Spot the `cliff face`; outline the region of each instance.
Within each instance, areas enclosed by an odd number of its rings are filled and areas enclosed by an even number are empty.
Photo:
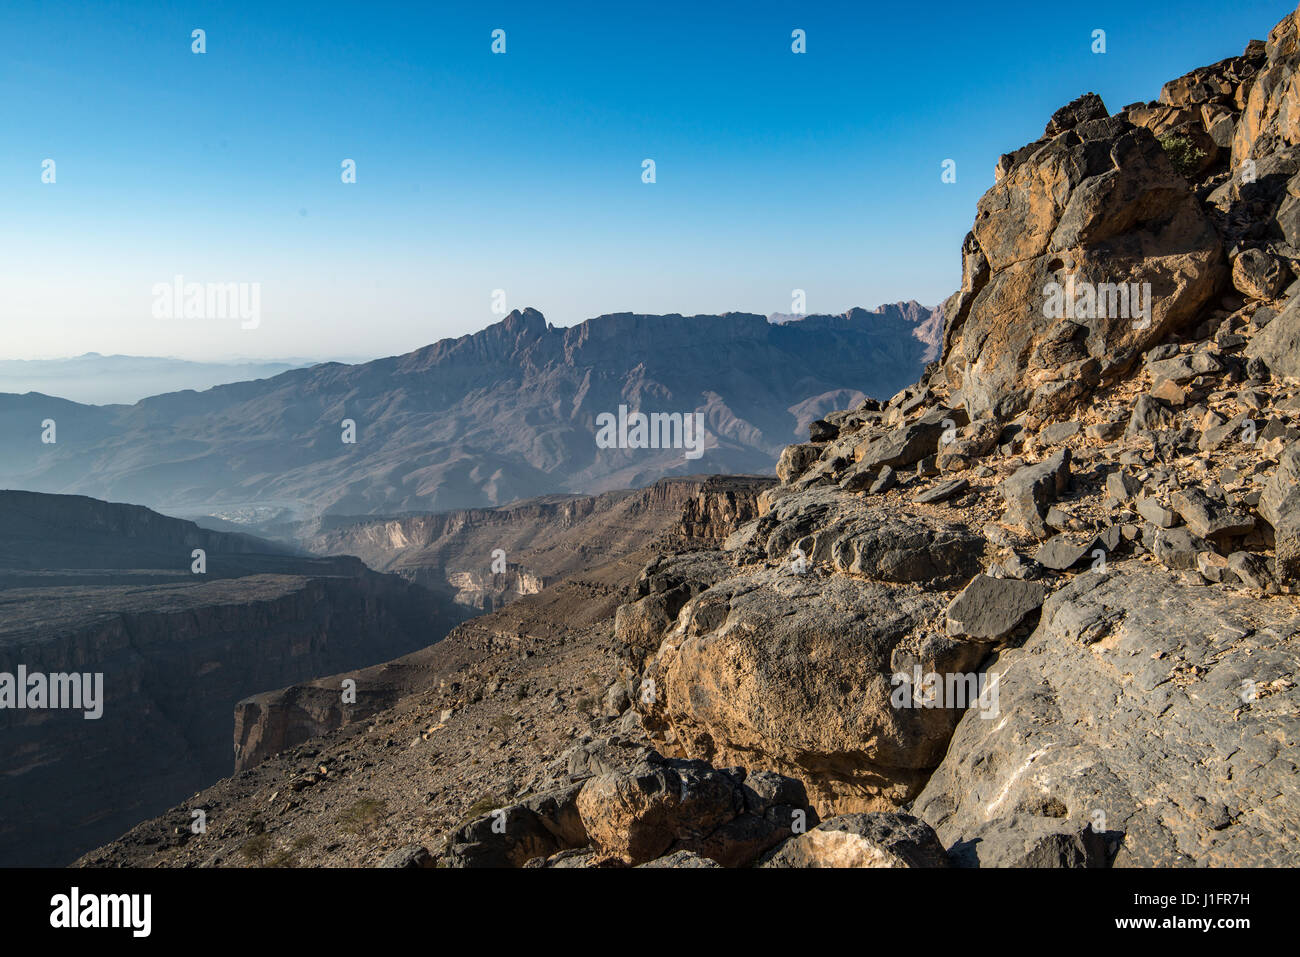
[[[304,539],[304,546],[319,555],[356,554],[372,568],[400,575],[475,611],[490,611],[615,554],[635,549],[660,536],[699,544],[720,542],[737,518],[757,515],[757,494],[773,482],[762,478],[696,476],[661,480],[641,489],[604,493],[598,496],[553,496],[491,509],[473,509],[381,519],[325,518],[322,531]]]
[[[41,561],[42,569],[13,569],[0,590],[0,673],[103,673],[102,717],[88,721],[80,710],[0,709],[5,785],[0,791],[0,862],[4,864],[58,865],[231,771],[230,716],[235,703],[255,691],[392,658],[438,640],[457,619],[441,601],[398,577],[372,573],[354,559],[307,559],[281,553],[265,542],[214,533],[137,508],[66,497],[2,493],[0,503],[6,518],[0,538],[0,561]],[[191,546],[207,548],[207,575],[191,574]],[[80,568],[58,569],[58,557]]]

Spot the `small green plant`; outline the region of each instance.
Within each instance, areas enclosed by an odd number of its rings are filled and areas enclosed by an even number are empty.
[[[272,868],[290,868],[296,865],[296,857],[292,850],[286,848],[278,851],[269,861],[268,866]]]
[[[304,834],[295,838],[292,842],[291,847],[296,851],[301,851],[309,848],[315,845],[317,837],[313,834]]]
[[[501,807],[501,802],[493,795],[488,794],[481,797],[468,808],[457,826],[458,827],[481,816]]]
[[[1196,146],[1187,135],[1175,133],[1167,133],[1157,139],[1176,170],[1185,177],[1189,177],[1194,174],[1200,162],[1207,155],[1205,151]]]
[[[269,835],[259,832],[243,843],[239,850],[240,855],[247,861],[254,864],[260,864],[266,857],[270,849],[271,841]]]
[[[508,714],[502,713],[495,718],[492,723],[495,728],[502,731],[509,731],[515,724],[515,718]]]
[[[385,807],[385,802],[379,799],[363,798],[356,802],[340,816],[339,820],[344,829],[355,834],[363,833],[375,824],[382,815]]]

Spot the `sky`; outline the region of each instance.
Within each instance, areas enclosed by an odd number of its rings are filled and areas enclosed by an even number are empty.
[[[199,359],[386,356],[478,330],[499,319],[501,310],[534,306],[560,327],[606,313],[792,312],[792,291],[803,289],[810,314],[910,299],[934,306],[960,284],[960,246],[998,157],[1037,138],[1054,109],[1091,90],[1111,109],[1156,97],[1165,80],[1240,52],[1292,9],[1284,2],[1089,3],[782,3],[516,4],[31,2],[4,0],[0,35],[0,359],[61,357],[90,351]],[[243,314],[207,300],[208,287],[229,284],[245,296]],[[806,53],[793,53],[792,31],[805,31]],[[505,53],[493,53],[493,30],[504,30]],[[343,183],[343,161],[355,161],[355,182]],[[940,177],[947,159],[955,161],[956,183]],[[1105,53],[1092,52],[1097,29],[1105,31]],[[202,29],[205,52],[194,53],[193,30]],[[654,160],[654,183],[644,182],[644,160]]]

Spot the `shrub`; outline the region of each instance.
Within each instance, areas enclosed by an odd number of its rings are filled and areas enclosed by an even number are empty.
[[[1159,137],[1159,142],[1176,170],[1185,177],[1190,177],[1196,170],[1200,162],[1207,155],[1205,151],[1195,146],[1190,138],[1184,134],[1168,133]]]

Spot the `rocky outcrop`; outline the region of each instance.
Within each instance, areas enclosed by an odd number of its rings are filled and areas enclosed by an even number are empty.
[[[1293,693],[1300,620],[1291,604],[1265,603],[1242,593],[1206,591],[1156,567],[1138,565],[1113,574],[1083,574],[1047,600],[1041,625],[1022,647],[1002,652],[989,670],[998,675],[1002,719],[993,723],[968,714],[958,726],[947,756],[915,803],[914,812],[936,828],[946,847],[964,847],[982,866],[1014,864],[1025,849],[1005,847],[998,834],[1046,831],[1073,835],[1086,830],[1107,839],[1118,866],[1189,866],[1280,865],[1294,863],[1294,850],[1279,838],[1300,832],[1300,794],[1287,744],[1300,729]]]
[[[1281,863],[1297,822],[1280,743],[1293,737],[1291,695],[1300,612],[1290,592],[1300,570],[1295,503],[1300,397],[1290,372],[1287,253],[1273,228],[1280,199],[1261,211],[1260,192],[1229,186],[1232,136],[1267,54],[1255,43],[1243,54],[1167,84],[1158,103],[1133,105],[1114,117],[1088,94],[1054,114],[1042,139],[1002,158],[963,250],[963,289],[947,302],[943,363],[890,400],[828,414],[779,459],[780,485],[759,497],[762,514],[705,557],[664,558],[645,570],[637,599],[620,610],[616,629],[638,674],[631,701],[665,754],[778,771],[801,780],[820,815],[908,810],[935,827],[952,862],[967,866],[1107,866],[1117,864]],[[1251,139],[1260,168],[1287,170],[1286,94]],[[976,674],[978,691],[955,706],[938,700],[942,682],[913,687],[929,671],[944,679]],[[1269,42],[1269,63],[1286,61],[1295,29],[1290,17]],[[1150,301],[1117,299],[1119,289],[1149,291]],[[1262,231],[1243,226],[1245,214],[1263,218]],[[1228,792],[1246,774],[1259,786]]]
[[[975,224],[963,252],[963,287],[944,307],[948,323],[944,361],[950,382],[960,389],[972,419],[989,413],[1006,419],[1027,410],[1045,414],[1065,412],[1092,387],[1127,370],[1138,353],[1190,322],[1226,281],[1226,267],[1218,234],[1153,134],[1121,117],[1108,117],[1099,98],[1089,94],[1054,118],[1042,140],[1002,160],[998,182],[980,199]],[[1145,300],[1129,297],[1135,289]]]

